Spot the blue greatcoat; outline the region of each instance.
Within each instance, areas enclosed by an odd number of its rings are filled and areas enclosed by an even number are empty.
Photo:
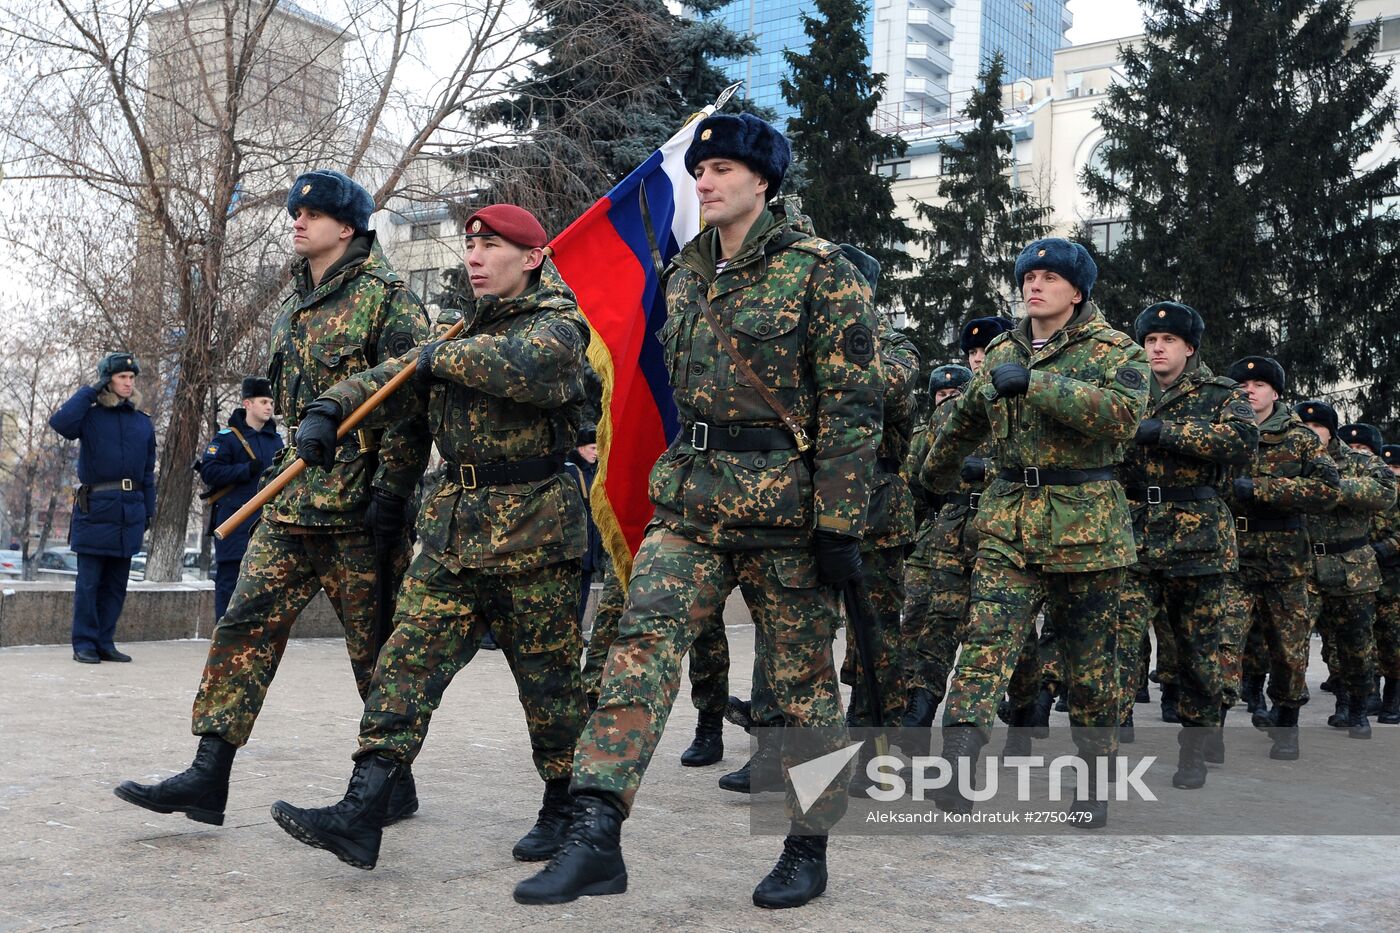
[[[99,393],[93,386],[83,386],[49,418],[49,425],[66,439],[80,441],[77,467],[79,482],[87,486],[130,479],[130,490],[114,489],[89,493],[87,512],[75,502],[71,524],[70,545],[76,553],[128,559],[141,550],[144,532],[155,511],[155,478],[156,446],[153,425],[148,415],[138,410],[139,394],[124,401],[108,388]]]
[[[228,486],[234,487],[214,504],[214,526],[221,524],[256,493],[262,473],[272,466],[284,443],[276,428],[275,420],[271,419],[259,430],[253,431],[247,423],[245,411],[240,407],[229,417],[230,428],[221,429],[204,449],[198,469],[201,477],[210,490],[218,490]],[[215,560],[220,563],[242,561],[256,517],[247,520],[225,539],[215,541]],[[234,431],[243,436],[256,458],[252,461]]]

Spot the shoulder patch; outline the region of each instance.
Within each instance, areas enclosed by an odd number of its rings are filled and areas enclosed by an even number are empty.
[[[219,451],[219,447],[215,444],[210,444],[206,449],[206,455],[216,455]]]
[[[852,361],[863,367],[867,366],[875,356],[875,342],[870,328],[863,323],[855,323],[848,326],[843,333],[842,344],[843,354]]]
[[[417,344],[412,334],[400,331],[390,335],[387,344],[389,356],[393,358],[401,357],[413,349]]]
[[[1253,421],[1255,417],[1253,410],[1248,404],[1242,401],[1235,401],[1230,404],[1229,408],[1232,413],[1239,416]]]
[[[818,236],[805,236],[800,239],[796,240],[789,244],[789,248],[800,250],[815,255],[824,259],[841,254],[840,246]]]
[[[548,331],[562,342],[569,346],[574,346],[580,341],[580,335],[578,329],[569,323],[562,321],[556,321],[548,325]]]
[[[1143,388],[1145,384],[1145,380],[1140,371],[1130,366],[1124,366],[1119,369],[1115,376],[1116,381],[1130,390],[1139,390]]]

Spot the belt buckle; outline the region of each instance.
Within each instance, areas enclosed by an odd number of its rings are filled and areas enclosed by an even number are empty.
[[[1036,467],[1030,467],[1028,468],[1023,468],[1023,485],[1028,488],[1038,488],[1041,486],[1040,477],[1040,470]]]
[[[476,470],[474,464],[463,464],[459,466],[459,483],[464,490],[474,490],[478,487]],[[470,473],[470,482],[467,481],[468,470]]]
[[[1324,543],[1314,543],[1312,546],[1312,551],[1314,556],[1327,556],[1327,545]]]
[[[1149,486],[1146,488],[1147,496],[1147,500],[1148,504],[1161,504],[1163,500],[1162,497],[1162,488],[1159,486]]]
[[[1250,531],[1248,518],[1244,516],[1237,516],[1235,519],[1235,523],[1237,532],[1248,532]]]
[[[708,450],[708,439],[709,427],[708,423],[702,422],[696,422],[692,425],[691,438],[691,444],[694,449],[698,451],[704,451]]]
[[[969,499],[969,508],[976,511],[979,507],[979,503],[982,493],[971,493]]]
[[[132,480],[128,478],[123,478],[120,482],[122,491],[134,491],[134,484]]]

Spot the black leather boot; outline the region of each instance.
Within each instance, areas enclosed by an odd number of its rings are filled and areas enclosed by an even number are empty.
[[[1381,688],[1379,676],[1374,681],[1372,690],[1368,695],[1366,699],[1365,711],[1368,716],[1373,716],[1378,715],[1381,711],[1383,703],[1380,691]]]
[[[1367,706],[1364,699],[1360,701],[1352,703],[1348,711],[1348,718],[1347,725],[1349,738],[1368,740],[1372,738],[1372,729],[1367,712]]]
[[[1275,706],[1274,711],[1274,726],[1270,730],[1272,745],[1269,754],[1270,759],[1289,761],[1296,760],[1300,757],[1298,724],[1298,707]]]
[[[926,757],[930,752],[932,727],[940,699],[928,688],[918,687],[910,692],[900,723],[901,728],[909,731],[901,740],[913,747],[902,749],[910,757]]]
[[[1261,694],[1257,704],[1251,707],[1251,724],[1255,729],[1266,730],[1271,728],[1274,722],[1274,718],[1266,699]]]
[[[1083,787],[1076,787],[1075,799],[1066,810],[1072,816],[1068,825],[1083,829],[1098,829],[1106,826],[1108,817],[1108,801],[1112,793],[1115,780],[1115,766],[1112,757],[1108,761],[1108,786],[1101,789],[1098,778],[1099,759],[1092,754],[1081,751],[1078,753],[1088,762],[1090,769],[1089,778]]]
[[[1220,764],[1225,763],[1225,748],[1223,728],[1229,708],[1223,704],[1220,708],[1220,726],[1209,729],[1207,737],[1202,746],[1204,758],[1207,763]]]
[[[1035,703],[1011,710],[1008,724],[1008,734],[1002,753],[1003,759],[1014,757],[1023,757],[1031,755],[1033,748],[1032,743],[1031,722],[1034,715]]]
[[[1333,690],[1335,701],[1334,713],[1327,719],[1327,724],[1335,728],[1348,728],[1350,723],[1350,709],[1349,694],[1337,684]]]
[[[945,812],[972,813],[974,801],[964,797],[959,789],[959,774],[967,773],[969,787],[974,786],[976,770],[981,751],[987,740],[981,729],[971,724],[961,723],[944,727],[941,757],[947,762],[950,768],[950,778],[948,784],[934,792],[933,799],[938,808]]]
[[[1196,789],[1202,787],[1206,781],[1207,771],[1203,748],[1209,729],[1197,726],[1187,725],[1178,731],[1178,767],[1172,778],[1172,785],[1179,789]]]
[[[1163,685],[1161,699],[1161,717],[1163,722],[1179,725],[1180,721],[1177,705],[1179,694],[1179,686],[1174,683]]]
[[[391,825],[416,813],[420,807],[416,792],[416,785],[410,765],[403,763],[399,776],[389,800],[384,825]]]
[[[520,904],[557,904],[570,902],[582,896],[598,896],[624,893],[627,888],[628,876],[620,848],[620,827],[624,818],[621,808],[610,799],[592,794],[580,794],[573,799],[574,816],[562,844],[542,870],[515,886],[513,897]]]
[[[1045,738],[1049,736],[1050,718],[1051,712],[1054,707],[1054,693],[1048,686],[1043,686],[1032,706],[1032,710],[1029,725],[1032,730],[1032,738]]]
[[[1264,686],[1263,677],[1245,674],[1242,679],[1241,686],[1241,697],[1244,701],[1248,712],[1254,713],[1264,701]]]
[[[723,756],[723,714],[719,712],[701,712],[699,716],[693,743],[682,754],[680,759],[682,766],[693,767],[708,766],[721,760]]]
[[[729,696],[726,705],[723,716],[726,720],[748,732],[757,724],[752,717],[752,708],[751,701],[741,699],[735,696]]]
[[[1382,724],[1400,724],[1400,685],[1395,677],[1385,677],[1381,709],[1376,720]]]
[[[783,909],[803,906],[824,892],[827,884],[826,855],[828,836],[790,835],[785,838],[783,851],[775,866],[753,891],[753,901],[756,906],[771,909]]]
[[[1135,703],[1149,703],[1151,700],[1148,684],[1144,683],[1137,689],[1134,700]]]
[[[290,835],[307,845],[329,851],[342,861],[355,867],[367,870],[373,869],[377,862],[388,803],[402,767],[400,763],[376,752],[357,760],[344,797],[337,803],[326,807],[303,809],[279,800],[271,808],[272,817]]]
[[[569,791],[570,777],[546,780],[542,804],[535,825],[513,846],[512,855],[515,860],[529,862],[544,861],[552,857],[562,843],[571,820],[573,799]]]
[[[1135,741],[1135,725],[1133,715],[1133,711],[1130,707],[1119,727],[1119,740],[1120,744],[1133,744]]]
[[[216,735],[203,735],[192,764],[184,771],[151,786],[125,781],[112,790],[115,796],[125,801],[158,813],[184,813],[188,819],[214,825],[222,825],[224,820],[230,774],[237,747]]]

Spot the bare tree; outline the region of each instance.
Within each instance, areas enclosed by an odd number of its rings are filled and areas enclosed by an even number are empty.
[[[465,112],[481,107],[535,48],[521,41],[537,13],[506,0],[347,0],[330,21],[278,0],[175,0],[158,6],[149,0],[5,0],[0,10],[0,57],[18,94],[0,105],[0,157],[6,167],[10,217],[22,212],[27,224],[7,223],[4,239],[22,263],[50,267],[75,308],[67,327],[91,352],[121,346],[139,354],[156,387],[150,403],[160,434],[159,493],[147,577],[178,580],[193,495],[191,464],[201,440],[213,387],[256,369],[272,304],[288,280],[282,204],[294,175],[313,166],[336,166],[366,182],[380,206],[399,191],[407,170],[439,132],[463,130]],[[454,49],[453,56],[427,55],[428,47]]]

